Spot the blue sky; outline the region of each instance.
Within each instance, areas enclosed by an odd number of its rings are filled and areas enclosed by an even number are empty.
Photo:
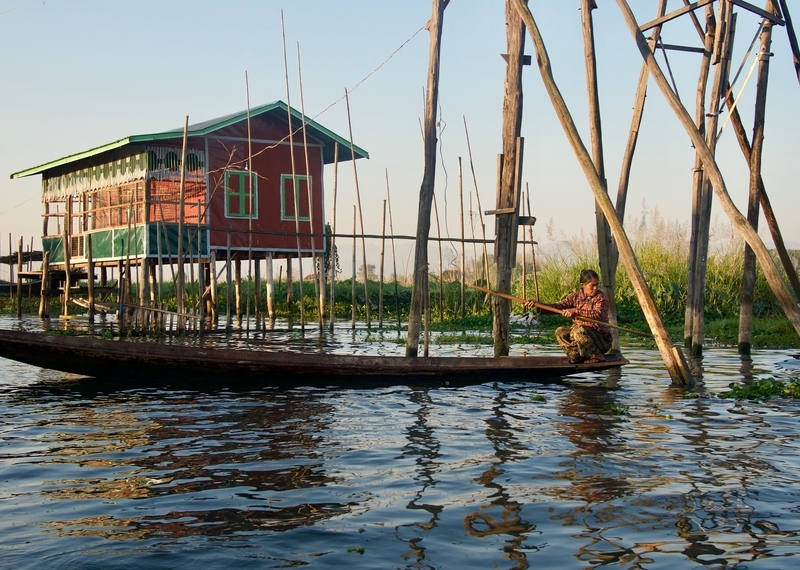
[[[379,233],[387,168],[391,185],[395,233],[413,234],[423,165],[420,131],[429,42],[427,31],[416,33],[430,17],[430,0],[379,1],[265,0],[257,1],[143,0],[133,3],[114,0],[36,0],[13,10],[26,0],[0,0],[0,201],[0,244],[6,253],[8,234],[39,237],[41,229],[40,176],[10,181],[11,173],[133,134],[155,132],[181,126],[185,114],[193,123],[245,109],[245,69],[249,75],[251,105],[286,99],[280,19],[284,13],[292,106],[300,107],[297,62],[298,43],[302,61],[305,114],[347,137],[347,115],[343,100],[321,113],[383,63],[399,46],[414,36],[402,49],[350,94],[354,139],[372,158],[357,163],[366,232]],[[496,156],[499,151],[505,44],[503,0],[453,0],[445,13],[441,78],[441,143],[436,190],[444,232],[458,236],[457,157],[463,156],[465,204],[474,190],[468,166],[462,115],[467,120],[483,210],[494,208]],[[523,135],[526,139],[524,181],[530,185],[533,214],[539,218],[534,238],[546,245],[548,221],[560,236],[587,235],[594,230],[593,198],[545,95],[535,65],[525,69]],[[629,216],[639,216],[643,206],[657,208],[666,219],[688,221],[694,149],[652,81],[628,201]],[[800,147],[800,93],[784,28],[774,29],[763,177],[787,240],[800,247],[800,226],[793,222],[800,205],[794,169]],[[603,0],[595,14],[607,174],[613,200],[641,61],[614,1]],[[550,51],[556,79],[589,146],[578,0],[530,0],[530,5]],[[719,143],[719,160],[731,194],[741,210],[746,204],[747,168],[729,128]],[[697,54],[670,52],[669,57],[682,99],[693,102],[699,62]],[[355,198],[352,165],[339,168],[339,227],[349,232]],[[740,10],[734,68],[738,66],[758,26],[758,18]],[[665,27],[665,42],[699,45],[699,38],[686,17]],[[752,125],[753,76],[739,105],[746,125]],[[632,0],[639,22],[653,19],[656,1]],[[330,220],[332,169],[327,169],[326,217]],[[726,225],[725,215],[716,207],[715,216]],[[493,236],[492,220],[487,221],[487,232]],[[683,4],[672,0],[670,10]]]

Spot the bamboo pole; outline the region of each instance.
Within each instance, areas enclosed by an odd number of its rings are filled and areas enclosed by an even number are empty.
[[[417,357],[421,323],[421,316],[424,309],[425,300],[429,295],[428,270],[428,237],[430,230],[431,206],[434,190],[436,159],[436,111],[438,99],[439,81],[440,49],[444,11],[447,4],[446,0],[432,0],[432,16],[427,26],[430,33],[429,66],[427,81],[424,129],[424,172],[419,194],[417,225],[417,237],[415,246],[413,272],[414,278],[409,314],[408,330],[406,342],[406,357]]]
[[[379,318],[379,329],[383,328],[384,293],[384,274],[386,222],[386,200],[383,200],[381,233],[380,258],[379,281],[379,306],[378,310]]]
[[[354,204],[353,209],[353,232],[352,255],[352,269],[351,292],[351,320],[352,328],[355,329],[356,319],[356,277],[357,267],[356,250],[357,246],[356,241],[356,207]]]
[[[437,239],[439,276],[438,299],[438,305],[440,322],[443,318],[443,265],[442,246],[440,226],[440,222],[436,197],[434,193],[433,198],[433,205],[437,231]]]
[[[711,152],[700,133],[685,110],[670,89],[666,79],[655,61],[652,54],[637,27],[635,18],[625,0],[617,0],[626,22],[653,76],[679,120],[697,148],[701,150],[706,175],[710,178],[715,193],[722,207],[734,226],[753,250],[768,282],[773,292],[796,331],[800,334],[800,309],[785,285],[769,252],[760,238],[731,200],[720,171]]]
[[[302,120],[303,145],[305,161],[309,216],[309,228],[311,249],[312,269],[314,277],[314,284],[315,298],[317,302],[317,307],[318,319],[320,330],[324,329],[324,309],[322,299],[320,293],[322,285],[319,277],[323,267],[317,267],[316,260],[317,256],[314,233],[314,212],[313,203],[312,180],[310,170],[304,101],[299,43],[298,41],[297,46],[298,78]],[[354,164],[356,157],[352,156]]]
[[[395,242],[393,228],[393,220],[390,195],[390,191],[388,173],[388,169],[385,169],[387,197],[387,204],[389,216],[389,223],[390,235],[392,254],[394,289],[395,307],[398,326],[398,331],[401,326],[401,321],[399,305],[399,296],[397,271]]]
[[[301,331],[304,331],[305,327],[304,294],[304,281],[302,258],[299,217],[299,200],[294,152],[294,144],[293,140],[294,130],[292,122],[292,115],[288,77],[288,66],[286,52],[285,29],[284,30],[283,10],[281,10],[281,23],[283,46],[284,69],[287,103],[287,112],[292,181],[292,193],[293,197],[297,252],[298,257],[299,279],[300,309]],[[289,282],[289,272],[287,267],[287,286]]]
[[[183,259],[183,239],[185,208],[185,194],[186,164],[188,129],[188,124],[189,116],[185,116],[183,132],[181,160],[180,166],[181,170],[180,174],[179,193],[178,227],[177,246],[177,281],[176,285],[177,307],[178,313],[185,314],[185,279]],[[184,319],[178,319],[178,328],[179,332],[183,332],[184,328]]]
[[[644,63],[641,69],[634,101],[631,123],[625,151],[623,156],[616,198],[616,214],[622,224],[624,219],[631,169],[643,115],[649,77],[649,71]],[[649,41],[652,50],[655,46],[661,31],[661,25],[653,27]],[[659,0],[657,11],[657,18],[662,17],[666,11],[667,0]],[[616,247],[613,248],[613,260],[612,271],[616,270],[618,259]]]
[[[540,298],[538,279],[537,267],[535,249],[537,243],[533,238],[533,225],[529,226],[528,225],[531,247],[532,268],[536,302],[538,302]],[[532,213],[530,201],[530,193],[526,182],[526,200],[528,216],[532,216]]]
[[[590,135],[593,163],[608,193],[604,162],[601,114],[600,109],[592,9],[596,7],[594,0],[581,0],[581,14],[588,100]],[[596,205],[595,209],[598,255],[601,278],[601,285],[609,304],[608,317],[609,323],[616,324],[617,320],[615,296],[615,266],[612,253],[613,245],[610,229],[601,209]],[[619,336],[613,327],[611,333],[613,351],[619,351]]]
[[[537,26],[530,11],[523,0],[511,0],[521,15],[533,42],[537,56],[537,62],[548,94],[558,117],[595,196],[596,200],[609,222],[610,228],[618,245],[621,259],[627,271],[644,313],[670,376],[675,384],[692,384],[691,374],[680,357],[680,350],[673,347],[652,296],[649,290],[630,243],[616,214],[592,160],[582,141],[564,101],[553,79],[547,52]],[[647,46],[646,40],[642,37],[643,44]]]
[[[294,301],[293,296],[293,267],[292,258],[286,258],[287,273],[286,284],[287,289],[286,293],[287,293],[286,299],[287,305],[291,305]]]
[[[368,286],[368,267],[365,243],[363,217],[360,195],[359,182],[354,148],[352,126],[349,102],[349,95],[345,88],[345,95],[348,123],[351,160],[353,165],[355,188],[357,202],[359,221],[361,233],[362,257],[364,268],[364,285],[365,301],[366,321],[368,330],[371,326],[370,309],[370,304]]]
[[[253,262],[252,243],[253,197],[255,192],[257,192],[257,183],[253,185],[252,150],[252,143],[250,113],[249,83],[247,71],[245,71],[247,114],[246,122],[247,124],[247,137],[248,151],[247,170],[249,179],[250,189],[248,197],[248,288],[252,286],[252,266]],[[250,326],[250,297],[249,290],[246,299],[246,330],[249,334]],[[259,324],[259,308],[257,300],[256,303],[255,311],[256,315],[256,323]],[[258,300],[259,293],[256,291],[256,299]],[[199,212],[198,214],[198,224],[199,222]]]
[[[462,114],[464,125],[470,166],[477,203],[479,218],[481,229],[483,242],[483,278],[486,285],[489,286],[489,271],[488,252],[486,243],[486,232],[479,192],[477,182],[472,155],[471,147],[466,119]]]
[[[760,211],[759,201],[765,120],[770,51],[773,25],[770,21],[765,19],[762,26],[758,75],[757,79],[752,148],[749,163],[750,168],[747,219],[753,229],[757,231]],[[749,245],[745,245],[739,319],[738,350],[739,354],[749,355],[751,351],[753,324],[753,306],[756,275],[756,258]],[[765,10],[776,12],[777,7],[772,0],[767,0]]]
[[[332,229],[331,242],[329,254],[330,264],[330,310],[329,329],[332,333],[334,329],[335,305],[335,289],[336,267],[336,248],[335,244],[336,232],[336,224],[338,180],[338,163],[339,143],[335,141],[334,146],[333,186],[332,223]]]
[[[460,206],[460,220],[461,244],[460,252],[461,256],[460,265],[460,315],[463,320],[465,317],[465,274],[466,270],[465,259],[465,236],[464,213],[463,185],[462,168],[462,163],[460,155],[458,158],[458,179]]]
[[[505,76],[502,129],[502,152],[498,164],[497,210],[501,212],[496,215],[495,222],[496,243],[495,247],[496,277],[496,290],[507,294],[511,292],[511,276],[516,257],[516,246],[518,211],[518,194],[520,187],[522,141],[520,136],[522,117],[522,71],[525,36],[525,25],[519,13],[511,2],[507,0],[505,8],[506,16],[507,63]],[[492,296],[494,351],[496,357],[509,355],[510,347],[510,326],[509,321],[511,305],[506,298]]]

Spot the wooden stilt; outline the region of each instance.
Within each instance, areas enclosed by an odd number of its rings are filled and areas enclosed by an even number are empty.
[[[64,268],[65,272],[64,290],[63,299],[62,315],[67,316],[70,299],[71,277],[71,265],[70,261],[71,257],[71,235],[72,213],[72,195],[66,197],[64,217],[63,238]]]
[[[766,105],[770,53],[773,24],[765,19],[762,27],[755,106],[753,137],[750,161],[749,193],[747,215],[748,223],[757,231],[760,211],[759,200]],[[745,245],[742,287],[739,318],[738,353],[743,354],[751,354],[753,325],[753,306],[756,276],[756,258],[749,245]],[[775,12],[777,7],[772,0],[766,0],[766,10]]]
[[[41,267],[42,274],[40,295],[39,316],[42,319],[50,317],[50,308],[49,310],[50,299],[49,295],[51,278],[49,265],[50,261],[50,251],[45,251],[43,254],[43,259]]]
[[[275,320],[275,295],[273,279],[273,254],[270,252],[266,254],[266,292],[267,314],[270,321]]]
[[[227,287],[226,296],[226,330],[230,332],[232,325],[232,294],[233,290],[232,285],[232,274],[231,239],[231,234],[229,230],[226,233],[227,242],[226,255],[226,283]]]
[[[235,306],[237,325],[240,329],[242,325],[242,302],[241,279],[241,261],[237,254],[233,259],[234,267]]]
[[[506,69],[503,110],[502,139],[503,151],[500,167],[497,202],[496,229],[496,290],[509,295],[511,291],[511,271],[515,263],[516,253],[516,235],[518,216],[518,193],[520,189],[521,140],[520,136],[522,116],[522,72],[525,37],[525,26],[519,13],[508,0],[506,6],[507,65]],[[492,300],[493,312],[494,356],[499,357],[509,355],[509,318],[512,305],[508,299],[493,295]]]
[[[87,278],[88,300],[88,316],[90,323],[94,323],[95,309],[94,280],[94,266],[92,246],[92,235],[88,233],[85,237],[86,244],[85,245],[87,261]]]
[[[287,305],[291,305],[294,301],[293,296],[293,265],[292,258],[288,257],[286,260],[286,299]]]
[[[734,204],[729,195],[720,171],[708,146],[680,102],[670,88],[666,78],[661,71],[639,30],[634,16],[625,0],[617,0],[626,22],[643,57],[647,62],[651,73],[670,106],[673,110],[695,146],[702,151],[702,157],[706,175],[710,178],[715,193],[723,209],[733,225],[752,248],[770,286],[786,315],[796,330],[800,335],[800,308],[787,289],[769,252],[760,238]]]
[[[260,259],[255,259],[254,262],[254,301],[256,328],[259,331],[261,327],[261,321],[263,317],[263,313],[261,305],[261,266]]]
[[[430,34],[429,69],[427,83],[424,128],[424,168],[422,184],[420,188],[413,270],[414,280],[410,306],[406,350],[406,356],[417,357],[421,323],[421,318],[429,288],[428,281],[428,238],[430,229],[431,207],[434,191],[436,159],[436,123],[439,81],[440,47],[444,12],[447,2],[443,0],[432,0],[432,17],[428,24],[428,29]]]
[[[644,313],[671,378],[677,384],[691,384],[691,373],[676,357],[675,352],[638,264],[627,236],[615,213],[602,181],[598,175],[591,157],[582,142],[566,105],[553,79],[547,52],[537,26],[530,11],[523,0],[511,0],[521,15],[535,47],[539,67],[545,87],[564,130],[570,142],[598,203],[606,217],[618,246],[621,259],[628,273]],[[645,46],[647,41],[642,37]]]
[[[210,293],[211,299],[210,309],[211,321],[213,327],[216,328],[218,323],[218,288],[216,266],[216,251],[212,250],[210,253],[209,270],[209,280],[211,289]]]
[[[181,167],[179,187],[178,235],[177,238],[177,281],[176,285],[177,307],[177,312],[184,315],[186,311],[185,298],[184,250],[183,238],[185,217],[185,188],[186,166],[187,145],[188,123],[189,117],[185,115],[183,134],[181,161]],[[178,328],[179,332],[183,332],[184,328],[183,324],[185,321],[183,316],[178,321]]]

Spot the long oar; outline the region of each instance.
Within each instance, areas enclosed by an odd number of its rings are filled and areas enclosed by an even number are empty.
[[[544,310],[555,313],[562,314],[562,310],[547,305],[508,294],[492,290],[476,285],[467,285],[470,287],[479,291],[520,303],[526,305],[531,304],[535,307]],[[647,338],[654,338],[651,334],[622,327],[606,322],[579,315],[575,318],[585,321],[599,324],[637,335]]]

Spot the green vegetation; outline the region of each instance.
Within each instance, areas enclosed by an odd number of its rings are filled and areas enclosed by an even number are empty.
[[[729,390],[717,394],[719,398],[730,399],[762,401],[777,397],[781,398],[794,399],[800,398],[800,379],[795,379],[785,382],[772,378],[760,380],[745,386],[739,386],[733,383],[729,384]]]

